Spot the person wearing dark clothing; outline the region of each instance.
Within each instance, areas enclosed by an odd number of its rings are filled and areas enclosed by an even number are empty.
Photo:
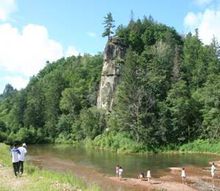
[[[23,171],[24,167],[24,164],[25,158],[27,151],[27,146],[24,142],[21,147],[18,148],[18,149],[20,152],[20,154],[18,158],[19,160],[19,171],[18,171],[20,175],[22,175],[24,170]]]

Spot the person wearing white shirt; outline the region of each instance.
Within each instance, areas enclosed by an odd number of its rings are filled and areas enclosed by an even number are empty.
[[[119,169],[119,178],[122,179],[123,168],[120,166]]]
[[[186,175],[185,168],[182,168],[181,173],[182,183],[184,183],[185,185],[186,181]]]
[[[16,143],[15,146],[13,146],[12,150],[11,148],[12,163],[15,176],[17,177],[17,176],[19,172],[19,159],[20,151],[18,149]]]
[[[151,177],[151,173],[149,169],[147,172],[147,180],[150,181]]]
[[[27,146],[24,142],[21,147],[18,148],[19,152],[20,150],[19,161],[19,171],[20,175],[22,175],[24,170],[24,164],[25,158],[27,151]]]
[[[115,169],[116,171],[116,177],[119,177],[119,165],[117,165]]]
[[[213,161],[211,168],[211,174],[212,178],[214,178],[216,169],[214,162]]]

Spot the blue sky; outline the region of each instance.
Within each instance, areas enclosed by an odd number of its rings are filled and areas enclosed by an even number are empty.
[[[86,53],[94,54],[103,51],[106,42],[106,38],[102,38],[103,26],[104,17],[108,12],[112,13],[116,26],[121,24],[125,25],[129,22],[132,10],[134,14],[134,19],[142,18],[151,15],[155,20],[159,22],[175,28],[180,34],[184,34],[197,28],[199,29],[200,37],[205,44],[209,44],[214,35],[220,41],[220,0],[125,0],[0,0],[0,94],[8,82],[18,89],[24,88],[28,82],[30,77],[37,74],[45,65],[47,60],[53,61],[58,59],[64,57]]]

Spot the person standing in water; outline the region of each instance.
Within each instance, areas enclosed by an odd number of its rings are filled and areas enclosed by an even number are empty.
[[[116,177],[119,177],[119,166],[118,164],[115,168]]]
[[[26,143],[23,143],[22,146],[21,146],[17,149],[20,151],[19,160],[19,174],[22,175],[24,170],[24,164],[25,158],[27,151],[27,147]]]
[[[185,185],[186,181],[186,175],[185,168],[182,168],[181,173],[181,175],[182,183],[184,183]]]
[[[19,171],[19,158],[20,152],[17,147],[17,144],[15,144],[12,148],[11,150],[12,162],[14,173],[17,178]]]
[[[119,178],[122,179],[123,168],[120,166],[119,169]]]
[[[212,184],[212,190],[215,190],[215,182],[214,181],[216,168],[214,162],[213,162],[211,166],[211,170]]]
[[[216,169],[214,162],[213,161],[211,168],[211,175],[213,179],[215,177],[215,173]]]
[[[149,169],[147,172],[147,176],[145,177],[147,177],[147,181],[150,181],[151,177],[151,173]]]
[[[138,179],[143,180],[144,180],[145,176],[143,172],[142,172],[138,175]]]

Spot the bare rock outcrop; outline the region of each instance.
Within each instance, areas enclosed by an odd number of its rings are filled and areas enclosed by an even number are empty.
[[[116,37],[112,38],[110,38],[106,45],[103,56],[104,58],[102,71],[100,85],[97,100],[97,107],[100,108],[104,109],[107,111],[111,111],[114,100],[114,96],[115,90],[119,82],[120,82],[121,68],[124,61],[123,59],[124,59],[126,48],[121,39]]]

